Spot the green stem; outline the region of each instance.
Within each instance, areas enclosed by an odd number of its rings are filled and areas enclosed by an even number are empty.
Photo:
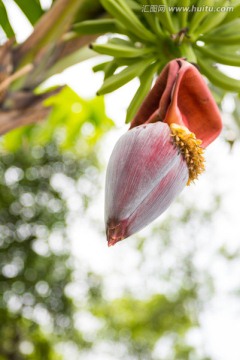
[[[181,11],[179,14],[179,24],[180,29],[185,28],[187,25],[188,12],[186,11]],[[190,4],[190,0],[182,0],[181,5],[184,7],[188,7]]]
[[[186,58],[189,62],[196,63],[197,63],[197,59],[192,47],[193,46],[189,43],[182,43],[180,47],[180,50],[183,57],[187,57]]]
[[[78,9],[83,2],[83,0],[56,0],[52,8],[45,14],[41,18],[35,27],[34,31],[26,41],[22,44],[19,47],[16,51],[16,59],[18,64],[25,65],[25,64],[33,61],[37,53],[44,47],[57,41],[66,30],[70,24],[76,13]]]
[[[151,4],[154,5],[158,4],[156,5],[164,6],[165,11],[157,13],[159,17],[160,21],[166,27],[169,32],[173,34],[177,32],[177,30],[176,30],[172,20],[171,15],[169,12],[168,8],[168,4],[166,0],[150,0]]]

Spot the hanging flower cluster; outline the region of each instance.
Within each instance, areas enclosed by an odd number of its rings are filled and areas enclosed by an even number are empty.
[[[165,67],[147,96],[131,123],[129,131],[120,138],[114,149],[109,162],[106,179],[105,214],[107,240],[109,247],[140,230],[151,222],[167,209],[177,195],[204,171],[204,149],[220,134],[222,127],[221,117],[217,106],[206,84],[198,70],[195,66],[182,59],[175,59],[168,63]]]

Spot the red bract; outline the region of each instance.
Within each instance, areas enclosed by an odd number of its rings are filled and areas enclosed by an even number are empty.
[[[220,114],[211,94],[197,69],[192,65],[181,59],[177,59],[170,62],[164,69],[146,98],[132,122],[129,131],[119,139],[114,149],[109,162],[106,180],[105,215],[107,239],[110,246],[140,230],[160,215],[171,203],[187,184],[196,179],[204,169],[203,149],[217,137],[221,130],[222,126]]]
[[[162,121],[170,124],[175,123],[186,127],[195,134],[196,138],[202,140],[202,145],[204,148],[208,145],[220,134],[222,127],[221,115],[215,102],[205,82],[197,68],[183,59],[177,59],[168,63],[161,73],[153,87],[144,101],[137,114],[131,124],[131,128],[144,123],[149,123],[158,121]]]

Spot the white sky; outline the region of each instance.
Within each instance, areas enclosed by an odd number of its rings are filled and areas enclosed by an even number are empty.
[[[194,197],[199,201],[203,200],[207,185],[210,180],[212,185],[227,194],[224,198],[224,214],[219,215],[219,222],[216,226],[215,235],[209,249],[205,248],[205,253],[199,254],[197,260],[201,266],[209,266],[210,273],[214,274],[217,286],[217,291],[206,312],[201,315],[201,324],[203,331],[203,342],[214,360],[240,360],[240,344],[239,340],[240,328],[240,311],[239,302],[231,298],[230,294],[233,289],[239,288],[240,269],[232,263],[231,269],[227,268],[226,263],[216,260],[211,264],[211,253],[229,237],[228,242],[229,249],[236,249],[240,240],[240,224],[239,220],[240,196],[239,186],[240,182],[240,145],[236,146],[231,154],[226,146],[218,139],[209,149],[207,153],[208,159],[208,167],[215,168],[210,175],[206,174],[194,187],[187,189],[189,196]],[[108,249],[103,239],[98,236],[86,219],[77,220],[70,228],[74,251],[80,259],[90,264],[93,270],[102,274],[108,274],[111,287],[110,296],[120,295],[122,286],[127,281],[137,288],[142,285],[136,270],[139,259],[130,244],[130,239],[112,248]],[[107,136],[103,154],[106,162],[117,139],[126,129],[124,122],[126,108],[137,86],[137,80],[132,82],[106,97],[107,114],[115,120],[118,130]],[[99,59],[93,59],[65,71],[61,77],[55,77],[53,81],[65,82],[84,98],[93,97],[102,82],[102,74],[93,74],[91,67]],[[17,34],[18,42],[23,40],[31,33],[31,27],[23,17],[11,0],[4,0],[10,14],[10,19]],[[99,196],[99,203],[89,211],[96,215],[99,221],[103,221],[102,212],[103,192]],[[199,345],[199,334],[193,332],[189,335],[191,343]],[[43,0],[44,6],[48,7],[51,1]],[[114,276],[115,271],[122,272],[120,276]],[[79,237],[84,237],[86,241],[80,242]],[[119,265],[125,264],[124,269]]]

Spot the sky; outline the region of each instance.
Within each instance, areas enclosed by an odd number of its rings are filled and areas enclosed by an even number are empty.
[[[221,245],[226,246],[231,253],[239,246],[240,224],[239,220],[240,206],[240,169],[239,164],[240,144],[236,145],[231,152],[226,144],[221,139],[214,142],[207,151],[207,168],[211,169],[210,175],[206,172],[196,184],[187,189],[189,198],[194,199],[205,209],[208,205],[208,192],[214,188],[224,194],[223,201],[223,212],[219,214],[218,219],[214,227],[213,243],[204,245],[202,251],[196,256],[195,260],[200,269],[209,268],[209,272],[214,275],[217,286],[217,291],[206,310],[199,316],[202,330],[201,337],[198,331],[192,331],[189,335],[189,341],[198,346],[202,343],[212,356],[214,360],[240,360],[240,344],[239,340],[240,328],[240,303],[231,295],[233,290],[239,287],[240,271],[239,263],[232,263],[230,269],[227,263],[220,259],[213,258],[214,251]],[[80,260],[90,264],[93,270],[103,275],[113,272],[113,276],[109,276],[109,297],[115,297],[121,294],[121,289],[126,281],[131,285],[137,288],[141,287],[141,280],[135,270],[140,260],[130,243],[130,239],[112,248],[107,247],[103,235],[100,239],[86,217],[75,221],[69,227],[69,231],[72,241],[72,248]],[[117,129],[106,136],[102,152],[103,163],[106,165],[116,140],[126,131],[127,127],[124,122],[127,107],[138,85],[138,81],[134,80],[127,85],[105,97],[107,115],[115,121]],[[94,97],[103,80],[102,74],[93,74],[91,67],[104,59],[97,57],[64,71],[62,75],[53,77],[48,84],[65,83],[71,87],[81,96],[85,98]],[[18,41],[22,41],[31,33],[32,27],[23,17],[11,0],[3,0],[10,12],[12,24],[17,34]],[[103,225],[103,192],[101,192],[95,206],[88,211]],[[236,72],[227,66],[225,70],[229,75],[240,79],[240,71]],[[47,0],[40,0],[46,9],[51,1]],[[232,109],[230,101],[225,104],[227,111]],[[81,236],[91,241],[78,241]],[[148,229],[144,229],[141,234],[147,234]],[[120,267],[122,263],[127,264],[124,268]],[[158,351],[164,351],[164,347]],[[104,174],[102,181],[104,185]]]

